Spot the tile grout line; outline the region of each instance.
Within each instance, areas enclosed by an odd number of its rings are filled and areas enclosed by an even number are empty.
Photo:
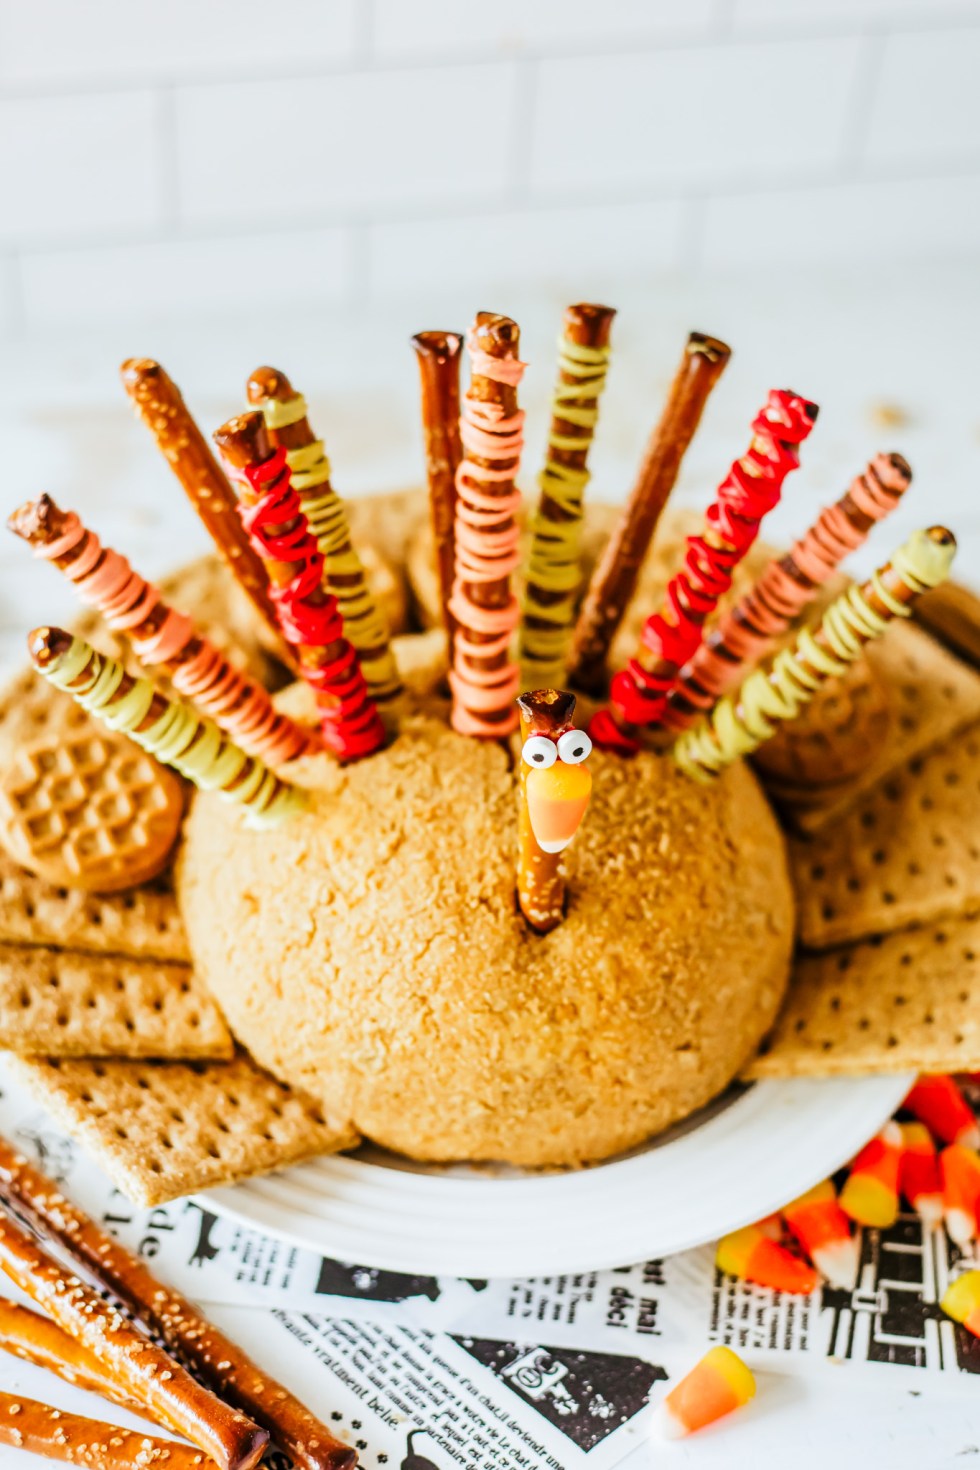
[[[868,32],[862,40],[851,97],[846,105],[839,160],[839,170],[842,182],[850,182],[861,177],[862,165],[870,131],[876,97],[882,72],[888,35],[882,30],[873,30]]]

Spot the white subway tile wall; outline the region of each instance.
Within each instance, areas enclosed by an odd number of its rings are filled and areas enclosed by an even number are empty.
[[[267,301],[356,308],[415,290],[480,295],[498,285],[612,287],[690,268],[977,254],[980,219],[980,0],[419,0],[167,0],[0,0],[0,327],[24,331],[76,321],[135,319],[231,310],[251,286]]]

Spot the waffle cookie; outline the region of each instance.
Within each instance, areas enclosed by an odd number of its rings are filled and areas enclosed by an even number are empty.
[[[127,889],[158,875],[168,862],[179,832],[183,809],[183,791],[178,779],[123,737],[103,729],[43,735],[8,755],[0,774],[0,842],[19,864],[53,884],[106,893]]]

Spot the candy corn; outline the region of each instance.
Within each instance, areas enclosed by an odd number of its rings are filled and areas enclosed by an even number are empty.
[[[899,1170],[902,1148],[902,1135],[900,1127],[891,1121],[861,1151],[852,1164],[851,1171],[840,1195],[840,1204],[845,1213],[858,1223],[867,1226],[887,1227],[894,1223],[898,1213]]]
[[[937,1225],[943,1219],[943,1202],[938,1159],[935,1145],[929,1129],[921,1122],[901,1124],[903,1147],[899,1176],[901,1193],[926,1224]]]
[[[816,1270],[770,1237],[760,1225],[753,1224],[726,1236],[719,1242],[716,1253],[716,1264],[719,1269],[742,1280],[792,1293],[809,1294],[816,1288],[819,1278]]]
[[[840,1206],[833,1183],[827,1179],[786,1206],[782,1213],[787,1225],[809,1258],[831,1285],[849,1290],[855,1285],[859,1262],[858,1241],[851,1233],[849,1220]]]
[[[976,1237],[978,1229],[978,1212],[980,1208],[980,1155],[976,1150],[959,1145],[950,1145],[941,1152],[939,1159],[945,1225],[951,1239],[961,1245],[967,1244]]]
[[[961,1144],[973,1148],[980,1148],[980,1126],[954,1078],[946,1075],[921,1076],[906,1098],[903,1106],[928,1127],[937,1138],[947,1144]]]
[[[958,1277],[947,1289],[940,1304],[943,1311],[980,1339],[980,1270],[971,1270]]]
[[[755,1395],[755,1380],[750,1370],[732,1350],[723,1346],[716,1346],[710,1350],[667,1396],[660,1406],[654,1422],[663,1438],[672,1439],[681,1438],[714,1422],[749,1402]]]

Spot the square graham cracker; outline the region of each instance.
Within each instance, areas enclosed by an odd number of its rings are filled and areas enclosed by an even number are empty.
[[[315,1156],[354,1147],[360,1140],[352,1127],[328,1120],[315,1100],[286,1086],[260,1069],[245,1053],[238,1053],[230,1062],[83,1061],[10,1057],[10,1072],[91,1156],[133,1203],[148,1208],[179,1197],[268,1172]]]
[[[808,838],[791,838],[788,844],[790,868],[797,899],[799,939],[806,948],[820,950],[948,916],[959,916],[980,906],[980,726],[974,725],[891,773],[832,826]]]
[[[814,805],[812,788],[796,802],[792,788],[773,785],[772,795],[795,829],[809,833],[820,831],[849,811],[858,799],[892,771],[980,718],[980,675],[919,627],[895,620],[881,639],[867,646],[866,655],[869,664],[891,691],[892,717],[886,738],[862,772],[833,789],[826,802]]]
[[[47,945],[97,954],[118,954],[135,958],[182,962],[189,961],[189,947],[168,875],[119,894],[99,895],[65,887],[55,887],[25,870],[0,848],[0,942]]]
[[[784,1007],[766,1043],[742,1075],[749,1079],[868,1074],[913,1071],[937,1073],[980,1070],[980,908],[970,916],[895,933],[817,955],[799,955]]]
[[[0,1047],[31,1056],[197,1059],[229,1059],[233,1053],[233,1041],[217,1006],[189,966],[59,950],[47,947],[0,944]]]

